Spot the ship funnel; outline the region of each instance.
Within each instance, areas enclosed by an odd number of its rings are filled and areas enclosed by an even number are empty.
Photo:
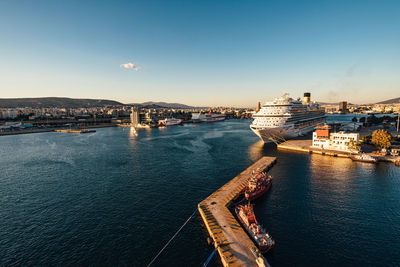
[[[304,94],[304,103],[309,104],[310,102],[311,97],[311,93],[307,92],[305,93]]]

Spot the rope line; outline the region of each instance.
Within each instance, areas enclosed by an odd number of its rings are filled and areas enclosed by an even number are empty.
[[[217,250],[218,246],[217,246],[210,255],[207,259],[205,263],[204,262],[203,267],[206,267],[210,261]]]
[[[193,213],[185,222],[172,237],[166,244],[152,260],[147,266],[148,267],[153,263],[164,250],[169,244],[177,235],[189,221],[194,215],[197,211],[197,208]]]

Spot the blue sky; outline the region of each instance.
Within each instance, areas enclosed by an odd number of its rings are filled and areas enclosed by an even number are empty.
[[[6,1],[0,1],[0,97],[24,97],[57,96],[113,99],[126,103],[150,101],[180,102],[191,105],[255,106],[258,101],[264,101],[288,92],[295,97],[301,96],[304,91],[310,91],[314,100],[329,102],[344,100],[356,103],[368,103],[400,96],[400,1],[165,1]],[[122,68],[121,64],[131,63],[138,66],[139,70]]]

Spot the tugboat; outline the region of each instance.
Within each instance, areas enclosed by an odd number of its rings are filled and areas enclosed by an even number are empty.
[[[360,155],[355,155],[351,156],[351,159],[354,161],[358,161],[372,163],[377,163],[378,161],[378,159],[374,157],[367,154],[358,154]]]
[[[245,191],[245,195],[246,199],[251,200],[253,200],[261,196],[269,190],[271,186],[272,181],[272,177],[268,175],[260,170],[257,170],[249,180]]]
[[[247,205],[237,205],[235,208],[235,212],[240,221],[245,229],[261,251],[265,252],[269,250],[275,246],[275,242],[270,236],[262,227],[257,221],[252,206],[249,202]]]

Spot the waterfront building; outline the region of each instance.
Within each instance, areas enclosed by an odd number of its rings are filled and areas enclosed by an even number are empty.
[[[346,113],[348,112],[347,101],[341,101],[343,102],[339,102],[339,112],[342,113]]]
[[[134,107],[132,107],[130,116],[131,122],[132,125],[137,126],[139,123],[140,125],[140,118],[138,109]]]
[[[330,132],[331,128],[327,125],[322,126],[318,126],[314,132],[313,131],[312,147],[324,149],[341,151],[350,152],[357,152],[357,151],[352,144],[359,144],[359,133],[350,133],[342,131],[338,132]]]
[[[15,119],[18,115],[18,111],[15,109],[2,109],[4,110],[0,110],[0,119]]]

